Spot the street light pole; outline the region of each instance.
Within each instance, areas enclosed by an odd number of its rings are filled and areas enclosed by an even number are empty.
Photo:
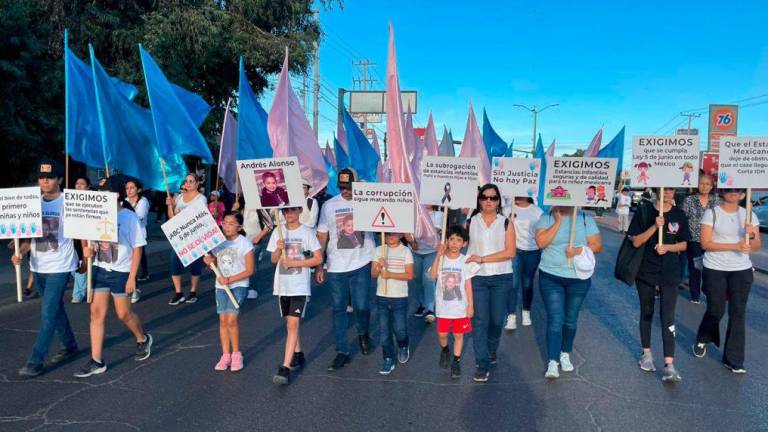
[[[542,112],[549,108],[558,106],[561,104],[557,103],[558,104],[551,104],[539,109],[534,105],[531,107],[519,104],[514,104],[513,106],[525,109],[529,111],[533,114],[533,126],[532,149],[532,154],[535,154],[536,146],[537,121],[537,115]]]

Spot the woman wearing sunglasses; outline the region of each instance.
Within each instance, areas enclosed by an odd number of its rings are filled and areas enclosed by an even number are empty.
[[[578,315],[591,284],[591,276],[594,269],[594,255],[600,252],[602,248],[600,233],[593,218],[583,213],[576,216],[573,246],[569,246],[570,231],[572,223],[573,207],[554,207],[549,213],[542,216],[536,228],[536,243],[543,250],[539,267],[539,286],[547,317],[546,343],[549,363],[544,378],[553,379],[559,378],[559,369],[567,373],[574,370],[570,357],[577,328]],[[584,262],[593,264],[590,270]]]
[[[171,275],[175,293],[173,297],[168,304],[174,306],[184,302],[192,304],[197,302],[197,288],[204,263],[202,259],[197,260],[193,262],[185,268],[173,250],[171,252]],[[186,175],[182,188],[182,191],[174,197],[168,197],[166,201],[168,216],[169,219],[191,205],[201,205],[207,208],[207,201],[205,196],[198,191],[199,181],[197,175],[192,172]],[[191,276],[191,286],[189,294],[186,298],[182,290],[182,283],[181,276],[188,270]]]
[[[507,303],[510,290],[513,284],[512,273],[512,259],[515,255],[516,245],[514,226],[501,214],[500,195],[498,187],[493,184],[486,184],[479,189],[476,208],[467,222],[470,237],[466,263],[475,263],[476,271],[470,271],[475,275],[473,281],[474,315],[472,319],[473,335],[473,345],[477,366],[474,382],[488,382],[490,366],[496,363],[496,355],[502,330],[507,313]]]

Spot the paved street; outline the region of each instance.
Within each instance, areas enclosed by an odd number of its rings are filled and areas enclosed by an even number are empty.
[[[605,249],[599,257],[598,270],[581,315],[573,359],[577,370],[551,382],[544,379],[545,314],[536,291],[532,326],[504,334],[497,364],[487,385],[472,383],[473,357],[470,340],[464,354],[464,376],[455,382],[437,365],[439,352],[433,327],[409,317],[412,358],[386,378],[377,374],[382,354],[378,348],[366,358],[354,351],[352,364],[333,374],[325,371],[334,354],[330,298],[327,288],[317,285],[301,333],[308,364],[288,387],[279,388],[270,381],[282,356],[284,331],[271,290],[269,267],[260,265],[259,298],[245,303],[241,317],[241,337],[247,367],[237,374],[216,372],[212,369],[220,353],[211,275],[205,276],[200,303],[169,307],[168,247],[155,226],[150,249],[151,281],[142,286],[145,296],[135,308],[156,340],[151,359],[140,364],[133,361],[134,340],[112,314],[108,320],[105,358],[110,368],[106,374],[81,381],[71,376],[87,360],[88,316],[86,304],[66,305],[83,353],[75,360],[34,379],[21,380],[16,373],[29,355],[39,322],[39,299],[16,304],[12,267],[3,265],[0,279],[0,431],[46,430],[57,431],[161,431],[384,430],[663,431],[768,430],[768,371],[768,275],[757,274],[748,306],[746,376],[734,376],[719,363],[719,351],[712,347],[705,359],[696,359],[689,350],[705,306],[688,303],[687,292],[682,292],[677,309],[677,364],[684,381],[676,386],[661,384],[661,336],[656,321],[652,341],[659,373],[643,373],[635,363],[640,350],[637,326],[638,306],[634,289],[613,280],[612,273],[620,235],[603,228]],[[2,249],[2,261],[8,263],[8,250]]]

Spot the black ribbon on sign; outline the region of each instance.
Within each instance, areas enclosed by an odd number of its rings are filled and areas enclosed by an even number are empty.
[[[444,195],[442,199],[441,198],[441,203],[444,204],[447,202],[450,203],[451,199],[452,199],[450,194],[451,190],[451,186],[450,182],[446,182],[444,186]]]

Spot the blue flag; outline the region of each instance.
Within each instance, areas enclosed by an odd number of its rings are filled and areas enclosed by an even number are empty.
[[[75,55],[69,48],[65,46],[66,138],[66,146],[68,154],[73,159],[95,168],[104,168],[106,160],[104,154],[100,131],[99,119],[95,101],[93,77],[91,67]],[[137,93],[137,89],[133,86],[111,77],[107,77],[117,91],[130,101]],[[67,32],[65,32],[65,45],[67,38]]]
[[[495,131],[490,123],[484,108],[483,113],[483,141],[489,160],[495,157],[503,156],[507,150],[507,145]]]
[[[541,135],[539,134],[533,157],[541,160],[541,172],[538,191],[538,199],[539,207],[545,211],[549,208],[543,204],[544,200],[545,189],[546,173],[546,167],[547,163],[545,149],[544,151]]]
[[[213,158],[207,143],[198,129],[204,120],[211,108],[202,98],[169,82],[159,67],[154,61],[148,52],[139,44],[140,53],[151,111],[159,152],[164,159],[170,159],[177,154],[199,156],[203,162],[209,164],[213,163]]]
[[[623,168],[624,148],[625,125],[610,142],[598,151],[598,157],[614,158],[618,158],[617,171],[617,176],[620,176]]]
[[[349,152],[349,161],[358,174],[359,178],[367,182],[377,182],[377,169],[380,162],[380,158],[376,151],[353,119],[345,108],[343,108],[343,118],[344,128],[346,132],[346,141]]]
[[[238,148],[237,158],[242,160],[251,159],[270,158],[274,155],[268,134],[267,123],[268,115],[258,101],[249,84],[245,70],[243,57],[241,56],[239,66],[239,91],[238,114],[238,134],[237,138]]]
[[[513,157],[514,155],[513,147],[514,145],[514,138],[506,150],[504,156],[507,157]]]
[[[111,169],[140,179],[147,189],[163,190],[165,187],[160,166],[160,155],[155,144],[152,115],[149,111],[126,98],[106,73],[95,57],[93,47],[89,45],[93,80],[94,100],[99,122],[99,130],[104,156]],[[166,172],[170,189],[176,191],[187,172],[185,164],[179,153],[165,159]]]
[[[324,154],[323,156],[324,162],[326,167],[328,171],[329,179],[330,179],[326,187],[326,193],[330,195],[335,196],[340,193],[337,183],[336,179],[338,174],[336,170],[328,159]]]
[[[351,167],[350,161],[347,154],[341,146],[337,138],[334,136],[334,151],[336,158],[336,166],[339,171],[344,168],[348,168]]]

